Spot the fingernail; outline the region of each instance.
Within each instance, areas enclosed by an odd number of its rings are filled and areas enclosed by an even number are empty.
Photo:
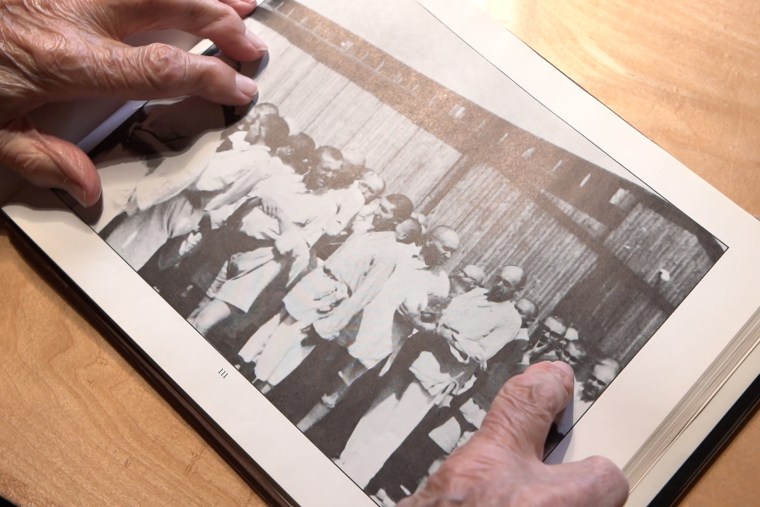
[[[241,74],[236,74],[236,81],[237,87],[241,93],[243,93],[250,101],[254,98],[258,91],[258,87],[255,81],[248,77]]]
[[[246,38],[250,41],[254,48],[260,52],[264,52],[268,51],[268,47],[262,39],[249,29],[246,29]]]

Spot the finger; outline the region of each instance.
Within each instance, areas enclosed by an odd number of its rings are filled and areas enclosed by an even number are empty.
[[[488,439],[510,452],[516,452],[523,456],[542,457],[544,444],[551,424],[558,414],[571,400],[573,389],[573,374],[571,366],[561,362],[543,362],[528,367],[525,372],[510,379],[501,390],[493,402],[481,428],[480,437]]]
[[[81,94],[85,92],[101,95],[107,94],[127,99],[152,99],[191,95],[227,105],[244,105],[250,103],[259,91],[254,80],[239,73],[217,58],[190,54],[170,45],[156,43],[135,48],[114,42],[108,50],[103,50],[92,65],[86,67],[91,73],[83,77],[75,88],[67,90],[69,94]]]
[[[250,14],[257,6],[260,2],[256,0],[221,0],[223,3],[232,7],[239,16],[244,17]]]
[[[629,484],[622,472],[612,461],[603,457],[596,456],[588,458],[583,461],[548,467],[549,473],[555,476],[552,480],[553,483],[567,485],[563,494],[564,498],[573,500],[565,505],[581,506],[592,505],[602,507],[618,507],[624,504],[628,496],[629,490]]]
[[[105,13],[104,28],[110,33],[120,39],[127,35],[148,30],[179,29],[213,41],[227,56],[240,61],[251,61],[260,57],[266,50],[266,44],[246,27],[240,16],[250,14],[256,3],[243,0],[159,0],[141,1],[127,0],[114,3]],[[113,27],[109,26],[110,20],[116,20],[117,25]]]
[[[0,164],[15,171],[36,186],[61,189],[67,192],[78,202],[84,206],[90,206],[96,203],[101,193],[100,179],[94,165],[87,155],[71,143],[36,130],[28,118],[23,117],[14,120],[0,130]]]

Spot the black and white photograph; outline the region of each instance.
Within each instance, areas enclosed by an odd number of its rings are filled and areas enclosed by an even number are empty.
[[[254,70],[260,91],[256,102],[245,111],[193,99],[149,102],[92,152],[105,187],[99,217],[88,222],[99,236],[228,361],[231,374],[241,375],[377,504],[391,505],[418,489],[442,461],[476,431],[503,383],[537,361],[558,360],[572,364],[576,377],[575,399],[546,442],[548,454],[726,252],[725,244],[601,152],[483,60],[462,82],[477,85],[468,92],[454,89],[435,61],[428,67],[398,53],[400,41],[381,46],[365,18],[350,24],[353,6],[343,6],[346,14],[328,17],[307,1],[281,0],[262,4],[247,22],[269,45],[268,59]],[[469,48],[453,37],[453,47]],[[457,54],[448,54],[451,69]]]

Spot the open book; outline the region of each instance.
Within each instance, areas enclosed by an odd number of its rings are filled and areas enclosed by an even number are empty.
[[[277,502],[307,505],[391,504],[417,488],[442,459],[476,430],[499,385],[534,361],[559,358],[575,364],[577,395],[546,444],[546,460],[555,464],[603,453],[624,468],[634,487],[631,504],[648,503],[759,373],[757,318],[760,297],[750,284],[759,278],[760,225],[582,91],[504,30],[457,30],[464,40],[439,23],[437,16],[451,26],[466,23],[473,11],[452,2],[416,2],[375,3],[283,0],[262,5],[247,23],[270,44],[269,60],[255,69],[261,92],[256,106],[245,112],[188,99],[130,105],[88,138],[105,186],[101,207],[86,211],[50,192],[21,189],[2,209],[10,220],[100,313],[142,366],[150,369],[216,438],[243,475],[261,482]]]

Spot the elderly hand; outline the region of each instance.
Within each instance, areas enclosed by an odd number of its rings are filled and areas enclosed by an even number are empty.
[[[172,46],[157,44],[134,48],[122,42],[127,35],[151,30],[178,29],[212,40],[228,57],[241,61],[251,61],[260,57],[267,48],[259,38],[247,31],[241,19],[255,8],[254,0],[6,0],[0,3],[0,164],[16,171],[36,185],[63,189],[84,205],[93,205],[100,196],[100,180],[91,160],[73,144],[37,130],[26,114],[42,104],[95,96],[110,96],[126,99],[150,99],[194,95],[228,105],[243,105],[249,103],[258,91],[255,82],[237,72],[217,58],[193,55]]]
[[[627,498],[628,484],[620,470],[606,458],[592,457],[580,462],[557,465],[547,465],[542,462],[543,446],[551,423],[572,398],[573,382],[572,369],[563,362],[544,362],[529,367],[524,373],[509,380],[494,401],[479,431],[464,445],[447,459],[438,471],[429,478],[425,487],[414,495],[398,503],[399,507],[416,507],[438,505],[511,506],[521,505],[542,506],[591,506],[609,507],[622,505]]]

